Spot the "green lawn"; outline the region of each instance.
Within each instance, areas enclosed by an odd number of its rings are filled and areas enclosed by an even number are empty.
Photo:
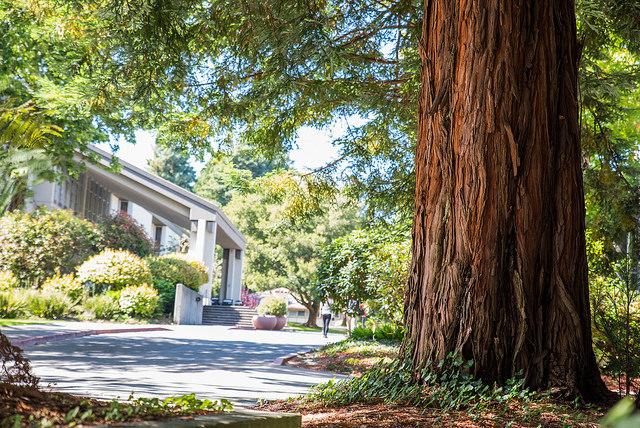
[[[16,319],[6,319],[0,318],[0,327],[4,327],[16,325],[33,324],[45,324],[49,322],[50,321],[44,320],[38,320]]]
[[[287,326],[296,331],[300,331],[319,332],[323,329],[320,327],[308,327],[300,323],[292,322],[288,322]],[[329,331],[330,333],[341,334],[347,334],[347,330],[339,328],[330,328]]]

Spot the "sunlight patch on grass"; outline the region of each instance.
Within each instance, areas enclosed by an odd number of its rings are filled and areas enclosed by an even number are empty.
[[[319,332],[322,330],[321,327],[310,327],[306,326],[301,323],[292,322],[288,322],[287,326],[293,330],[298,331]],[[330,328],[328,333],[339,334],[347,334],[347,330],[345,329],[334,328]]]
[[[50,322],[49,320],[40,320],[18,319],[6,319],[0,318],[0,327],[5,327],[10,326],[30,324],[46,324]]]

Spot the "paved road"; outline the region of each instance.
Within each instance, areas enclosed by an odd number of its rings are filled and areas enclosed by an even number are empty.
[[[332,334],[327,340],[318,333],[241,330],[218,326],[164,326],[169,331],[99,335],[24,347],[26,354],[30,359],[36,375],[40,376],[43,385],[51,384],[54,389],[102,398],[127,397],[131,392],[138,396],[165,396],[195,392],[199,397],[226,398],[239,404],[250,404],[259,399],[277,399],[305,393],[310,386],[331,379],[334,375],[287,367],[270,365],[276,357],[307,350],[344,337]],[[2,328],[3,332],[14,338],[76,330],[96,328],[96,324],[80,323],[55,323],[47,325],[25,325]],[[99,328],[124,328],[122,324],[98,324]]]

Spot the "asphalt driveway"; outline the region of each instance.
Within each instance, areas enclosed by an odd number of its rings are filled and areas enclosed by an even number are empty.
[[[335,375],[271,364],[277,357],[314,348],[344,338],[339,335],[332,335],[325,340],[320,333],[242,330],[219,326],[162,326],[170,330],[162,331],[97,335],[35,345],[25,346],[25,353],[31,361],[36,375],[40,376],[42,385],[50,384],[53,389],[102,398],[126,398],[132,393],[136,396],[156,396],[161,397],[195,392],[199,397],[226,398],[238,404],[251,404],[260,399],[278,399],[305,393],[311,386],[335,377]],[[96,327],[85,323],[56,323],[45,325],[22,325],[3,328],[2,332],[14,338],[77,330]],[[99,328],[118,328],[135,327],[118,324],[99,324]]]

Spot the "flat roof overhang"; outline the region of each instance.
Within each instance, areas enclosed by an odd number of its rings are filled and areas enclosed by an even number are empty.
[[[244,250],[246,246],[246,240],[243,236],[217,205],[168,181],[134,166],[119,158],[115,159],[120,168],[119,172],[114,172],[108,168],[113,164],[112,155],[94,146],[88,148],[98,156],[98,165],[83,158],[78,159],[85,164],[88,173],[93,176],[110,191],[117,196],[129,200],[187,230],[191,230],[191,221],[201,219],[216,221],[217,226],[216,237],[216,244],[228,248]]]

